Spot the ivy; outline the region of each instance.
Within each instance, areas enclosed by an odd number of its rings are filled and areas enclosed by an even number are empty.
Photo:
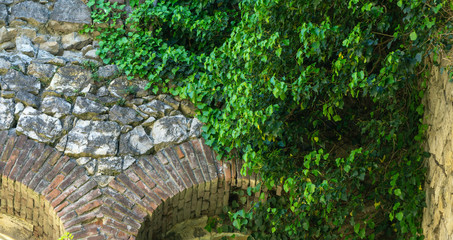
[[[165,0],[140,2],[133,0],[128,7],[102,0],[89,0],[94,24],[84,31],[96,33],[100,41],[98,53],[105,63],[118,65],[130,78],[143,78],[149,81],[147,88],[155,93],[169,93],[190,99],[198,108],[198,119],[203,122],[203,137],[219,154],[219,158],[240,157],[245,161],[243,172],[254,171],[260,175],[267,189],[283,188],[282,196],[278,197],[271,191],[267,201],[259,202],[251,209],[232,208],[229,215],[231,226],[242,231],[251,230],[255,239],[411,239],[422,239],[421,221],[425,198],[423,189],[425,172],[423,160],[427,155],[421,147],[426,126],[422,124],[423,108],[421,100],[429,76],[429,64],[438,64],[440,52],[451,49],[453,5],[449,1],[423,0],[390,0],[384,1],[358,0],[302,1],[280,0]]]

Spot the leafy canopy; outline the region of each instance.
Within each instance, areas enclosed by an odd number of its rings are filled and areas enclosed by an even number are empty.
[[[424,203],[424,174],[423,159],[426,155],[420,146],[426,126],[421,123],[423,108],[421,101],[429,70],[427,58],[436,65],[439,51],[451,48],[451,20],[453,5],[450,1],[422,0],[391,0],[383,1],[361,0],[242,0],[163,0],[142,2],[131,0],[130,7],[100,0],[89,0],[95,25],[85,31],[97,31],[100,47],[98,53],[105,63],[118,65],[130,78],[139,77],[149,80],[148,88],[155,93],[169,93],[190,99],[199,109],[198,119],[204,122],[203,135],[207,143],[220,153],[218,157],[239,156],[245,161],[243,172],[254,171],[261,175],[268,189],[281,185],[284,191],[282,198],[271,195],[266,203],[259,203],[250,211],[240,210],[230,215],[233,226],[241,230],[252,230],[255,239],[337,239],[347,237],[352,239],[375,238],[422,239],[421,220]]]

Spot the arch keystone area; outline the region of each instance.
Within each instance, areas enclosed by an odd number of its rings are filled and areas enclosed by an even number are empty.
[[[40,239],[57,239],[65,232],[73,233],[75,239],[161,239],[167,231],[176,224],[189,219],[219,214],[224,206],[228,205],[231,188],[246,188],[256,183],[256,176],[241,177],[240,173],[241,165],[235,161],[227,162],[217,161],[215,153],[200,138],[164,149],[153,155],[141,156],[125,171],[112,178],[107,185],[99,184],[87,171],[84,167],[77,164],[75,159],[69,157],[49,146],[29,139],[24,135],[19,136],[0,130],[0,171],[1,175],[0,196],[0,213],[17,218],[33,226],[33,237]]]

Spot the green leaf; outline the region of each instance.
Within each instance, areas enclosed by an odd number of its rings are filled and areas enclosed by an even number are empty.
[[[414,30],[410,35],[410,39],[413,41],[415,41],[417,38],[417,34]]]
[[[397,220],[398,218],[398,221],[402,221],[404,214],[403,212],[398,212],[395,216]]]
[[[354,225],[354,232],[358,234],[360,229],[360,223],[358,223]]]

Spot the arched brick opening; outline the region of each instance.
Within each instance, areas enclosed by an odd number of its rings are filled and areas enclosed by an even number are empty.
[[[0,131],[0,213],[10,215],[24,220],[33,225],[34,231],[38,239],[57,239],[65,231],[72,233],[75,239],[144,239],[156,239],[177,223],[202,216],[212,216],[218,214],[230,200],[230,190],[240,188],[245,190],[249,186],[255,187],[256,176],[240,176],[241,163],[234,161],[224,162],[215,160],[217,155],[205,144],[202,138],[164,149],[154,155],[139,157],[135,163],[125,171],[118,175],[106,186],[100,186],[93,177],[88,175],[85,168],[77,164],[75,160],[64,155],[52,147],[29,139],[25,135],[18,136],[7,131]],[[152,227],[147,227],[149,222],[157,223]],[[153,238],[141,238],[141,236],[153,236]]]

